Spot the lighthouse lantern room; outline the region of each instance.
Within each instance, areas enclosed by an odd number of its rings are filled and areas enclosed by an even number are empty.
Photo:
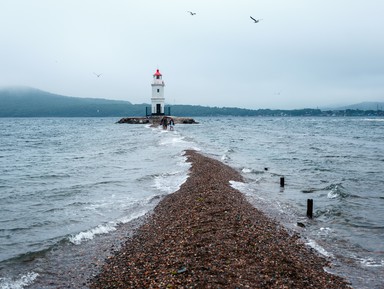
[[[152,115],[164,115],[164,107],[165,103],[164,92],[164,87],[165,85],[163,80],[162,79],[162,75],[159,70],[158,68],[153,76],[153,81],[151,85],[152,87],[152,98],[151,96]]]

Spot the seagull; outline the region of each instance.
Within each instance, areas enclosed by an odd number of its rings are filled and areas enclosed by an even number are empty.
[[[101,73],[102,74],[93,73],[98,77],[99,77],[103,74]]]
[[[194,12],[188,11],[186,12],[191,13],[189,14],[193,16],[197,14]]]
[[[249,17],[255,22],[253,23],[257,23],[261,20],[263,19],[256,19],[251,16]]]

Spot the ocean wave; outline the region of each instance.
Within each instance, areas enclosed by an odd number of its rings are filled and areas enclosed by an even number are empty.
[[[327,218],[331,218],[340,217],[343,213],[342,209],[340,207],[336,206],[337,207],[325,208],[321,208],[315,211],[315,217],[322,217],[322,216]]]
[[[245,192],[247,191],[248,187],[248,185],[247,184],[242,182],[234,181],[230,180],[232,181],[229,181],[231,185],[231,187],[239,191],[244,193]]]
[[[342,184],[332,184],[325,187],[319,188],[312,187],[306,188],[301,190],[302,193],[306,194],[310,194],[322,191],[326,191],[327,193],[327,198],[330,199],[341,199],[353,197],[354,198],[359,198],[359,196],[355,195],[351,195],[347,190]]]
[[[301,190],[301,192],[307,194],[314,193],[318,191],[319,191],[319,189],[313,188],[309,188]]]
[[[330,199],[341,198],[345,198],[349,196],[349,194],[345,188],[340,184],[333,184],[329,186],[324,189],[329,191],[327,197]]]
[[[88,241],[91,240],[97,235],[107,234],[113,231],[117,230],[117,226],[120,224],[124,224],[129,222],[144,215],[148,211],[146,210],[142,210],[137,212],[121,218],[116,221],[112,221],[106,224],[100,225],[96,227],[86,231],[81,232],[75,235],[71,235],[68,239],[72,244],[78,245],[84,242],[84,241]]]
[[[65,179],[71,177],[71,175],[66,173],[55,173],[57,174],[51,173],[53,174],[49,174],[33,175],[28,175],[28,179],[32,180],[36,180],[55,179]]]
[[[266,168],[263,170],[265,171],[260,170],[256,170],[251,168],[246,168],[244,167],[241,171],[243,172],[241,173],[250,174],[262,174],[268,169]]]
[[[136,181],[141,182],[147,182],[152,180],[155,179],[155,178],[160,176],[160,174],[147,174],[149,175],[144,175],[139,177],[139,178],[136,179]]]
[[[151,203],[160,201],[162,198],[166,196],[165,194],[162,194],[158,195],[152,196],[148,198],[148,203],[151,204]]]
[[[332,232],[333,234],[333,230],[331,228],[327,227],[321,227],[317,233],[318,236],[321,236],[326,237],[330,235]]]
[[[327,251],[321,246],[313,240],[312,239],[308,239],[307,243],[305,244],[314,249],[319,253],[324,256],[329,257],[333,257],[333,254]]]
[[[35,279],[39,276],[39,274],[34,272],[29,272],[25,275],[24,275],[17,279],[7,278],[1,278],[0,276],[0,289],[20,289],[24,288],[24,287],[32,284]]]
[[[367,267],[384,267],[384,260],[376,260],[372,258],[361,258],[357,260],[364,266]]]
[[[185,144],[189,143],[184,139],[186,138],[178,135],[175,135],[175,136],[168,138],[164,138],[158,143],[161,145],[166,145],[164,146],[170,145]]]
[[[96,235],[105,234],[106,234],[117,229],[116,228],[115,224],[108,224],[104,225],[100,225],[95,228],[91,229],[87,231],[81,232],[76,235],[69,237],[69,241],[74,244],[77,245],[81,244],[83,241],[92,240]]]
[[[223,161],[227,161],[231,159],[229,155],[228,154],[224,154],[221,156],[221,160]]]
[[[188,176],[185,172],[181,172],[178,171],[174,172],[165,173],[155,177],[153,186],[160,191],[166,193],[172,193],[178,190],[183,183],[187,180]]]
[[[384,122],[384,119],[380,118],[368,118],[370,119],[367,118],[362,120],[365,120],[363,121],[378,122]]]

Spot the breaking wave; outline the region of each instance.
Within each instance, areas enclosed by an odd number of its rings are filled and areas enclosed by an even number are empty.
[[[35,279],[39,276],[39,274],[34,272],[29,272],[25,275],[24,275],[17,279],[7,278],[0,278],[0,289],[20,289],[24,288],[24,287],[32,284]]]

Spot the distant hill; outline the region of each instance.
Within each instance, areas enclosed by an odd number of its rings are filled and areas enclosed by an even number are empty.
[[[5,88],[0,88],[0,117],[122,117],[145,116],[147,108],[150,109],[150,104],[133,104],[127,101],[120,101],[103,99],[89,98],[71,97],[59,95],[28,87],[9,87]],[[359,105],[329,110],[311,109],[283,110],[260,109],[256,110],[231,107],[210,107],[194,105],[174,105],[170,106],[170,111],[171,115],[183,117],[210,116],[346,116],[383,115],[383,111],[384,103],[369,103],[375,109],[365,111]],[[168,113],[168,106],[166,110]]]
[[[59,95],[28,87],[9,87],[0,89],[0,117],[75,117],[80,116],[84,117],[89,116],[114,116],[141,115],[145,114],[145,105],[133,105],[127,101],[105,100],[107,99],[85,98],[71,97]]]
[[[355,104],[336,108],[332,110],[345,110],[349,109],[356,110],[384,110],[384,102],[363,102]]]

